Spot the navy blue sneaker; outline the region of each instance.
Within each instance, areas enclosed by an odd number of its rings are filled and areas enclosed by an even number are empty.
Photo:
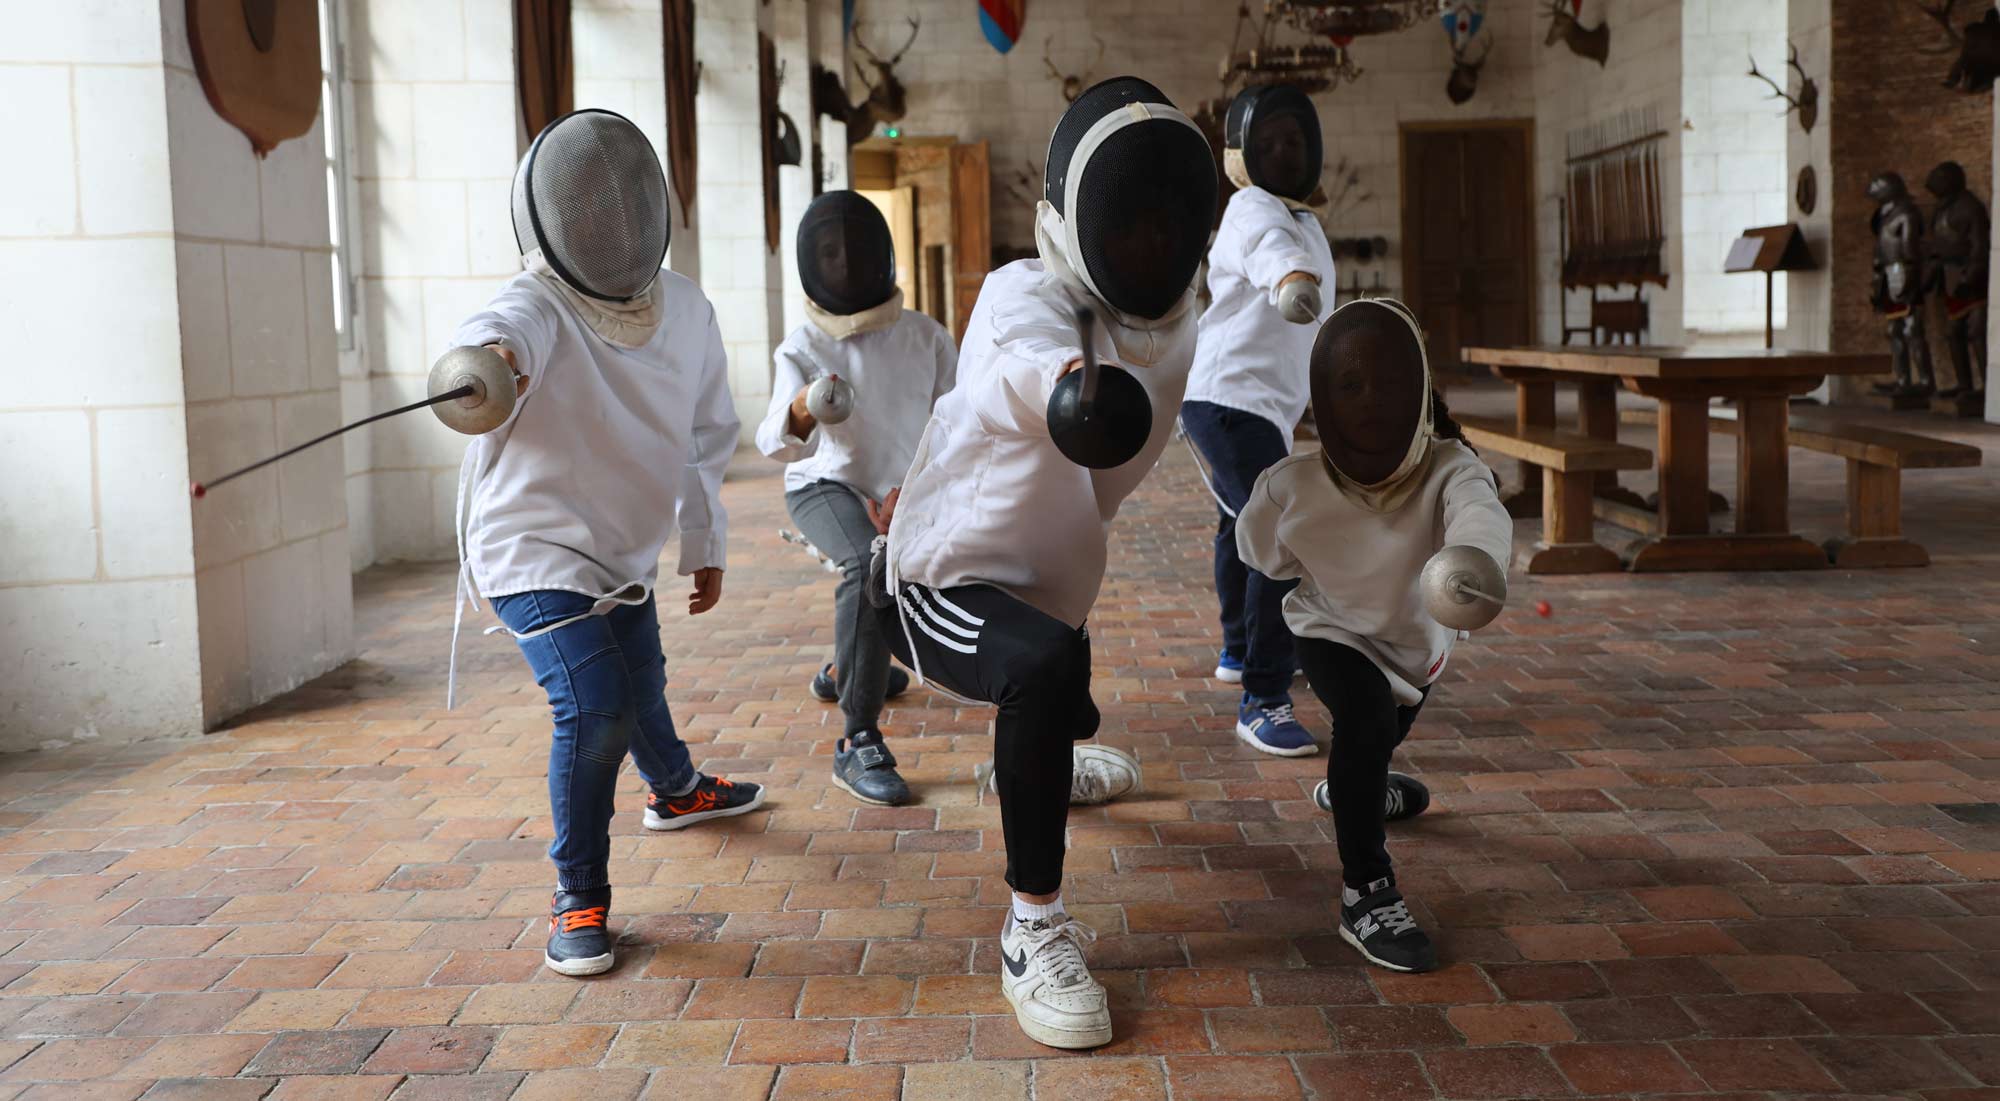
[[[813,678],[810,688],[811,694],[822,703],[838,703],[838,687],[832,675],[833,664],[827,663]],[[889,672],[885,698],[895,698],[907,691],[911,683],[909,675],[902,669],[892,666]]]
[[[551,901],[550,930],[545,956],[546,966],[565,976],[578,977],[598,974],[610,969],[614,962],[612,939],[608,930],[608,910],[611,900],[611,888],[604,887],[578,892],[557,891]]]
[[[1239,738],[1262,752],[1285,757],[1309,756],[1317,752],[1317,746],[1312,737],[1297,720],[1289,698],[1281,697],[1260,701],[1252,699],[1246,695],[1240,703],[1236,731]]]
[[[1385,802],[1384,821],[1391,822],[1405,820],[1422,814],[1429,807],[1430,795],[1427,786],[1415,778],[1392,770],[1388,775],[1388,786]],[[1316,785],[1312,795],[1313,801],[1320,810],[1329,814],[1333,811],[1329,783],[1323,780]]]
[[[1214,674],[1215,679],[1231,684],[1240,684],[1243,679],[1244,664],[1241,657],[1226,648],[1220,652]]]

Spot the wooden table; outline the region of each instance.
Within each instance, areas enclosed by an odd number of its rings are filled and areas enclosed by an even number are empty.
[[[1589,436],[1616,439],[1615,385],[1659,402],[1657,457],[1660,487],[1654,535],[1635,546],[1629,565],[1634,571],[1820,568],[1828,564],[1823,549],[1789,531],[1788,399],[1810,393],[1830,374],[1879,374],[1889,368],[1884,354],[1842,354],[1783,349],[1700,349],[1624,346],[1542,346],[1462,349],[1462,361],[1486,365],[1517,389],[1516,417],[1519,428],[1554,426],[1555,384],[1565,381],[1579,385],[1581,430]],[[1709,402],[1718,396],[1735,402],[1740,420],[1736,526],[1733,533],[1710,533],[1708,476]],[[1637,511],[1645,506],[1613,481],[1599,484],[1598,494]],[[1539,471],[1524,471],[1528,484],[1540,485]]]

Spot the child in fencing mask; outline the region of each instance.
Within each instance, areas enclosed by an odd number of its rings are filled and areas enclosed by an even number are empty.
[[[1326,780],[1314,792],[1316,802],[1334,815],[1343,879],[1340,931],[1370,962],[1404,972],[1434,968],[1436,954],[1399,893],[1384,842],[1384,822],[1420,813],[1429,793],[1417,779],[1388,771],[1392,753],[1406,736],[1461,632],[1443,626],[1426,611],[1424,565],[1444,548],[1483,556],[1504,595],[1504,563],[1510,558],[1512,522],[1499,502],[1493,474],[1463,442],[1432,388],[1422,335],[1408,308],[1390,300],[1358,300],[1336,310],[1319,332],[1311,356],[1312,406],[1322,445],[1318,452],[1294,455],[1261,474],[1235,524],[1242,561],[1270,577],[1300,581],[1283,606],[1305,673],[1333,720]]]

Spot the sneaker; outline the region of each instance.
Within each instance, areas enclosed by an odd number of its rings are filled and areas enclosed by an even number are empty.
[[[1137,760],[1125,751],[1094,743],[1073,746],[1073,772],[1070,806],[1082,806],[1102,804],[1137,790],[1142,782]],[[997,777],[994,764],[990,760],[976,767],[975,778],[979,785],[998,796]]]
[[[1425,933],[1419,928],[1391,879],[1383,878],[1370,883],[1367,893],[1351,905],[1343,903],[1340,915],[1340,935],[1373,964],[1398,972],[1421,972],[1433,970],[1437,965],[1434,947]]]
[[[1011,912],[1005,918],[1000,940],[1003,994],[1014,1007],[1019,1026],[1028,1037],[1044,1045],[1065,1049],[1087,1049],[1108,1043],[1113,1038],[1106,990],[1091,977],[1081,947],[1097,938],[1093,930],[1064,913],[1030,922],[1017,920]]]
[[[1413,818],[1423,813],[1429,805],[1430,797],[1427,786],[1413,777],[1392,771],[1388,775],[1389,784],[1385,802],[1384,822],[1391,822]],[[1332,805],[1328,781],[1321,780],[1312,792],[1313,802],[1324,812],[1332,814]]]
[[[832,675],[833,663],[827,663],[813,678],[810,685],[810,691],[814,698],[825,703],[838,703],[838,686]],[[885,698],[895,698],[907,692],[911,682],[909,675],[904,670],[892,666],[889,672]]]
[[[614,961],[612,942],[607,923],[612,891],[608,886],[588,891],[574,892],[557,891],[551,901],[550,930],[545,957],[546,966],[560,974],[576,977],[599,974],[612,968]]]
[[[897,761],[888,749],[880,732],[872,730],[838,740],[835,750],[832,777],[835,784],[863,802],[879,805],[894,806],[910,802],[911,793],[906,783],[896,770]]]
[[[707,820],[744,814],[759,808],[764,803],[765,791],[761,785],[747,782],[739,783],[703,774],[699,776],[695,788],[682,796],[663,798],[656,793],[648,793],[644,824],[648,830],[663,831],[675,830]]]
[[[1309,756],[1317,752],[1317,746],[1312,737],[1297,720],[1290,699],[1282,697],[1258,702],[1246,697],[1240,703],[1236,732],[1239,738],[1259,751],[1285,757]]]
[[[1238,684],[1242,683],[1244,666],[1241,657],[1225,648],[1220,652],[1213,677],[1225,683]]]

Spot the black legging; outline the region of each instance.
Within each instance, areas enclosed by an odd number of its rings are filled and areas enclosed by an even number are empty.
[[[1400,706],[1394,700],[1386,678],[1370,659],[1351,647],[1322,639],[1298,636],[1297,652],[1311,688],[1332,715],[1332,738],[1326,767],[1344,885],[1364,892],[1373,881],[1394,876],[1385,845],[1384,819],[1388,768],[1394,750],[1404,741],[1422,705]]]
[[[1101,718],[1090,696],[1090,651],[1087,631],[1067,625],[993,586],[975,584],[937,590],[905,582],[900,589],[901,615],[895,605],[879,610],[884,635],[896,657],[957,696],[996,705],[995,768],[1007,862],[1006,883],[1025,895],[1059,891],[1063,875],[1066,825],[1073,774],[1072,743],[1095,735]]]

